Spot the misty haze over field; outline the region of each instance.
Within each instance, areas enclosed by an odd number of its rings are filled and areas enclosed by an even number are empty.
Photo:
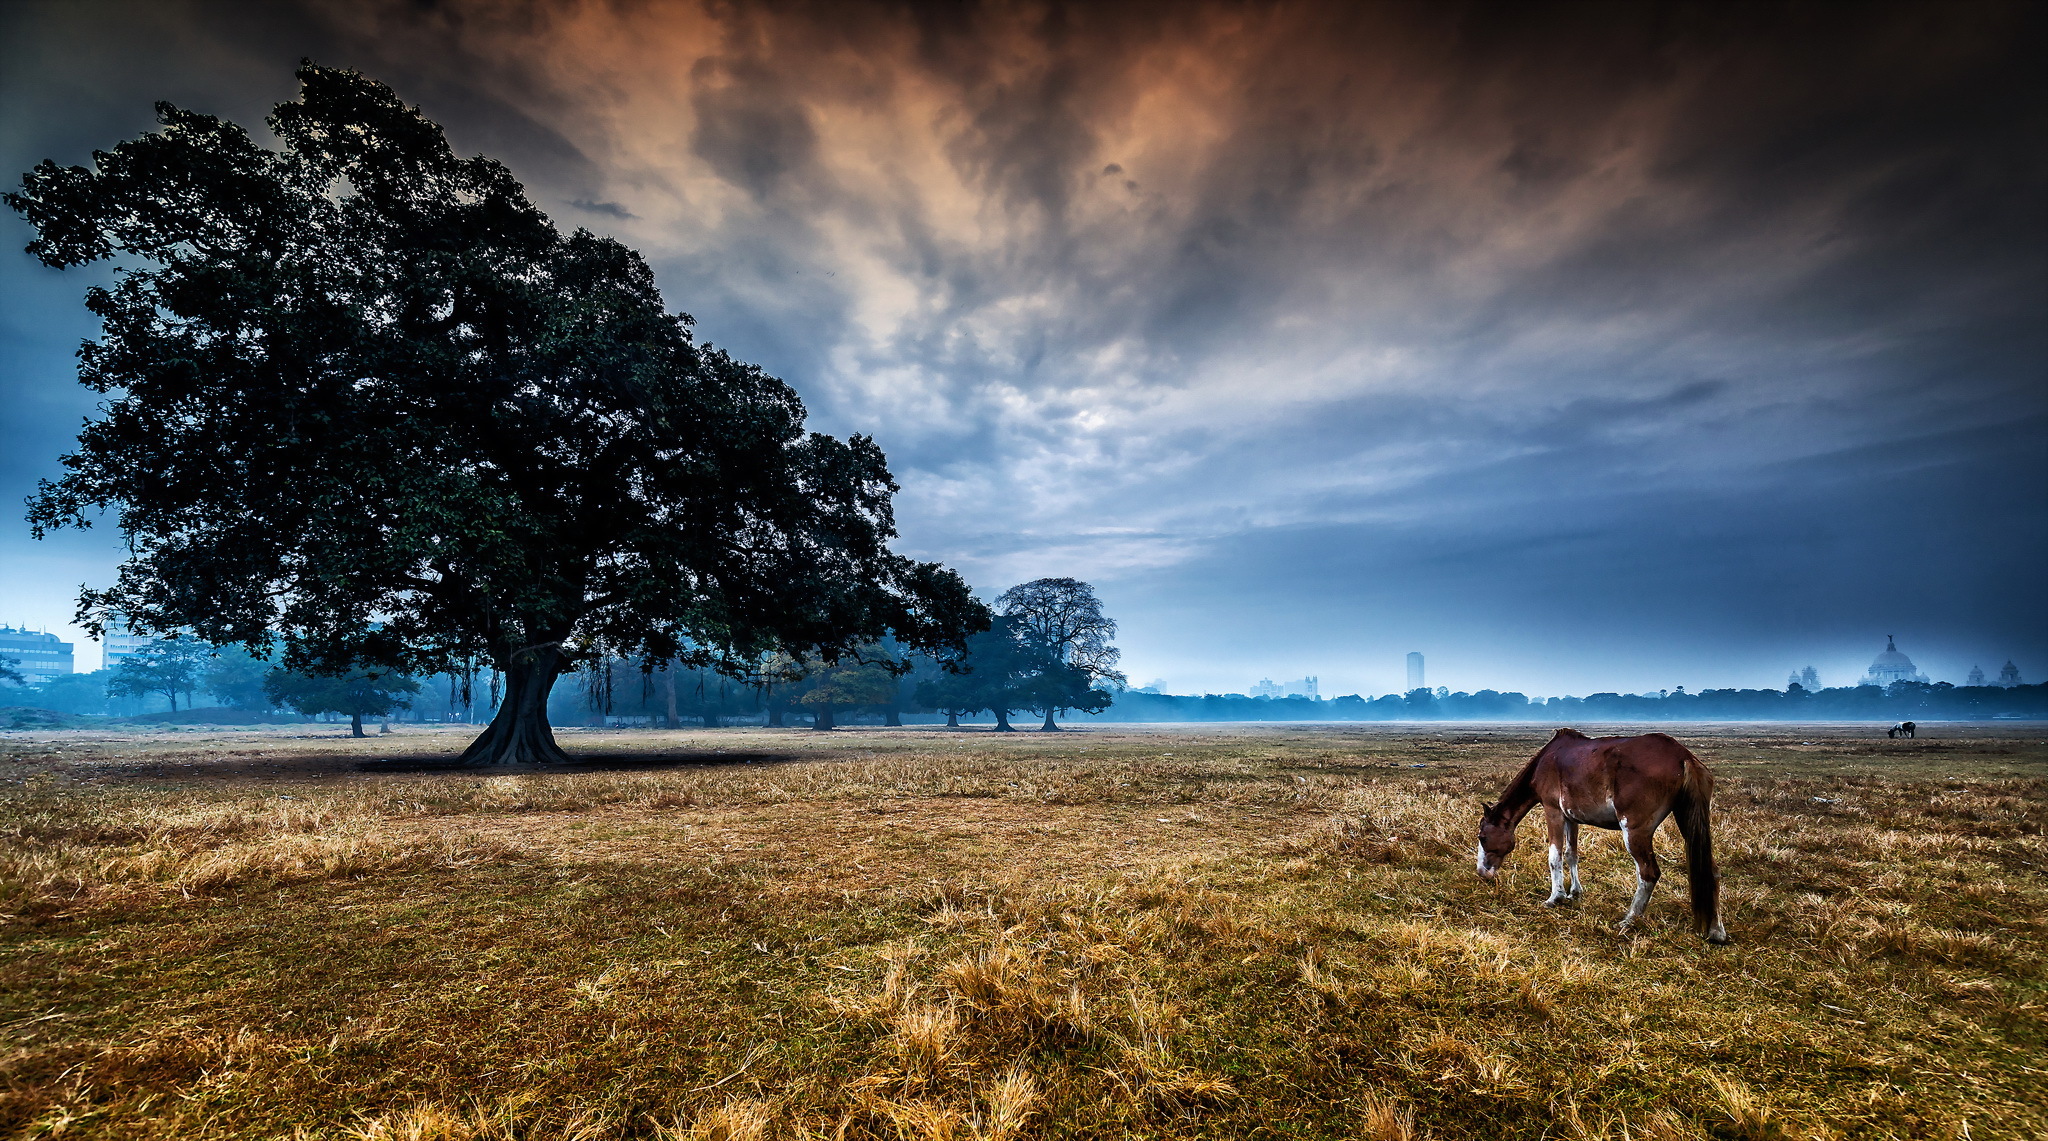
[[[985,596],[1040,575],[1089,579],[1120,626],[1125,670],[1177,693],[1246,693],[1256,679],[1317,675],[1326,695],[1401,691],[1407,651],[1426,653],[1430,685],[1533,694],[1771,685],[1812,664],[1826,686],[1853,685],[1890,634],[1935,681],[2016,660],[2030,682],[2048,675],[2048,274],[2041,7],[2015,4],[1791,9],[1292,4],[1060,6],[421,4],[414,3],[0,5],[0,174],[9,183],[40,158],[72,163],[150,128],[157,98],[250,124],[292,93],[300,56],[376,75],[447,128],[457,150],[503,158],[550,214],[640,248],[703,337],[791,381],[825,432],[871,432],[893,463],[904,553],[956,565]],[[33,543],[15,505],[47,477],[97,398],[74,383],[76,345],[96,330],[79,297],[104,269],[56,273],[19,252],[30,230],[9,212],[0,226],[0,623],[69,628],[77,583],[105,584],[122,552],[111,527]]]

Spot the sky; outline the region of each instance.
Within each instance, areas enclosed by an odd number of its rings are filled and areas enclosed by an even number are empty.
[[[559,224],[611,234],[647,255],[672,306],[695,315],[700,336],[792,382],[820,430],[873,434],[899,480],[900,551],[957,566],[985,596],[1040,575],[1088,579],[1116,620],[1131,682],[1200,694],[1316,674],[1324,695],[1399,691],[1407,651],[1425,653],[1430,685],[1550,694],[1770,685],[1811,664],[1826,684],[1852,684],[1889,636],[1937,681],[2015,661],[2028,681],[2048,680],[2048,225],[2048,20],[2041,5],[974,4],[529,2],[15,3],[0,5],[0,180],[49,157],[67,165],[149,129],[158,99],[259,126],[303,57],[372,74],[444,126],[457,150],[503,159]],[[108,528],[32,541],[14,505],[49,476],[95,399],[75,383],[75,347],[95,331],[79,297],[105,270],[48,271],[19,251],[30,231],[10,212],[0,229],[0,621],[69,632],[77,586],[108,582],[122,549]]]

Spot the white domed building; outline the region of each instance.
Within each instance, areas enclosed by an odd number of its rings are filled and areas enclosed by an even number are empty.
[[[1897,650],[1893,637],[1888,635],[1886,649],[1877,656],[1860,684],[1884,687],[1898,681],[1926,683],[1930,680],[1920,673],[1907,655]]]

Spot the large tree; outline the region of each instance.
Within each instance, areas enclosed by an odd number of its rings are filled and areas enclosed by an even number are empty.
[[[1111,704],[1108,692],[1097,687],[1102,681],[1122,685],[1127,678],[1115,668],[1121,653],[1111,642],[1118,630],[1115,621],[1104,616],[1091,584],[1071,578],[1042,578],[1010,588],[997,599],[998,611],[1017,622],[1022,639],[1040,653],[1043,662],[1026,693],[1029,699],[1020,705],[1044,712],[1043,731],[1057,731],[1056,712],[1076,707],[1095,713]]]
[[[87,291],[105,333],[81,350],[81,381],[110,399],[64,461],[70,472],[31,500],[37,534],[115,509],[132,553],[112,587],[82,593],[80,616],[95,634],[113,610],[144,631],[188,628],[210,643],[281,649],[285,669],[340,674],[360,664],[421,675],[491,666],[505,675],[505,702],[463,759],[472,762],[564,760],[545,719],[546,696],[562,671],[602,654],[682,661],[743,673],[771,649],[827,661],[891,632],[914,649],[955,646],[987,618],[954,572],[893,555],[892,479],[874,442],[804,432],[804,406],[785,383],[693,338],[689,316],[666,312],[649,267],[630,248],[584,231],[562,235],[499,162],[455,155],[438,127],[372,79],[306,64],[300,97],[269,116],[275,151],[230,122],[160,103],[160,130],[95,154],[95,169],[39,164],[5,200],[37,228],[30,252],[55,268],[126,255],[113,287]]]

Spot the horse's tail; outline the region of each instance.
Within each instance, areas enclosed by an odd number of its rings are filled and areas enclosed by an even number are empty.
[[[1714,856],[1710,816],[1713,776],[1698,759],[1688,754],[1685,760],[1683,781],[1674,811],[1686,847],[1689,894],[1695,929],[1713,943],[1726,940],[1718,912],[1719,878]]]

